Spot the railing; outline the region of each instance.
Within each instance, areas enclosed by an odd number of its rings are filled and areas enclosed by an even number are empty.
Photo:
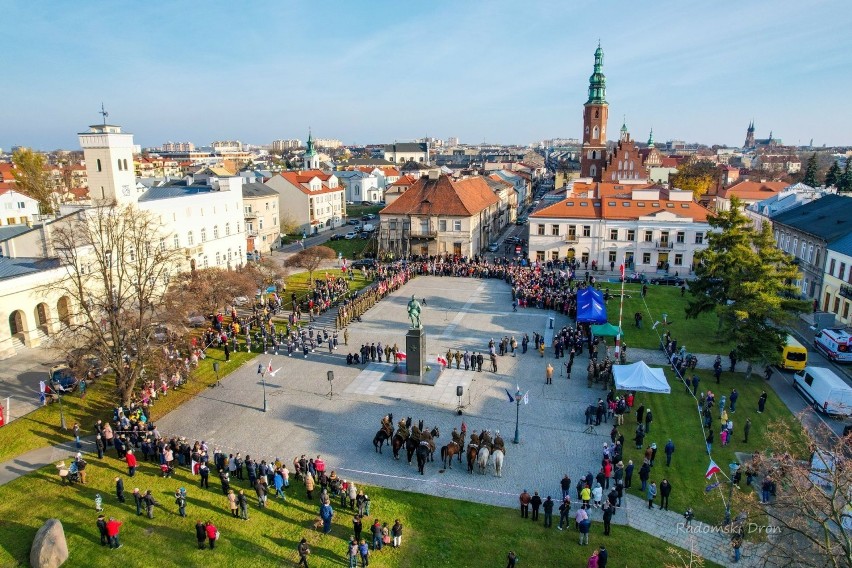
[[[576,243],[578,242],[578,238],[576,234],[569,234],[565,236],[565,242],[568,243]]]
[[[412,230],[407,232],[406,236],[409,238],[427,238],[431,239],[437,237],[437,231],[433,230]]]
[[[673,243],[669,241],[660,241],[656,243],[656,247],[657,249],[666,250],[671,250],[673,247]]]
[[[852,286],[846,285],[841,285],[840,288],[839,292],[840,296],[842,296],[849,299],[852,299]]]

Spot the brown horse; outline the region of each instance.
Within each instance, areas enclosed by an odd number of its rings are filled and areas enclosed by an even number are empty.
[[[468,446],[467,451],[466,450],[467,455],[468,473],[471,474],[473,473],[474,465],[477,459],[479,449],[477,445],[471,442]]]
[[[443,467],[452,469],[452,460],[454,456],[458,455],[460,462],[461,449],[456,441],[451,441],[448,445],[442,446],[441,451],[441,458],[443,463]]]

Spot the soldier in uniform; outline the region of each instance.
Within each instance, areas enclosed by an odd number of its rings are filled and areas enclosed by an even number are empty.
[[[455,351],[454,357],[456,364],[456,368],[459,369],[460,367],[461,360],[462,356],[458,350]]]

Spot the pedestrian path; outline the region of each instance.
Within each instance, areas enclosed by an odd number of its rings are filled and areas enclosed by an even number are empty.
[[[87,453],[94,451],[94,437],[81,439],[83,449],[77,449],[74,441],[35,449],[0,464],[0,485],[4,485],[21,476],[29,474],[48,465],[54,465],[62,461],[69,465],[76,453],[81,451]]]

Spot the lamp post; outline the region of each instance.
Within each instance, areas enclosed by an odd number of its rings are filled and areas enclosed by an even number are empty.
[[[267,412],[267,403],[266,392],[265,377],[263,365],[259,363],[258,368],[258,374],[260,374],[262,383],[263,393],[263,412]]]
[[[729,493],[728,498],[725,509],[725,514],[724,525],[728,526],[731,522],[731,505],[733,493],[734,481],[734,477],[736,473],[739,468],[739,464],[735,462],[729,463]]]
[[[221,386],[219,376],[219,362],[214,360],[213,364],[213,368],[216,375],[216,382],[217,386]]]
[[[520,440],[519,435],[519,409],[521,401],[522,394],[519,388],[517,388],[517,392],[515,393],[516,411],[516,422],[514,438],[513,443],[518,444]]]
[[[60,425],[63,430],[67,430],[67,428],[63,410],[62,401],[62,394],[57,391],[57,397],[59,402],[60,416]]]

